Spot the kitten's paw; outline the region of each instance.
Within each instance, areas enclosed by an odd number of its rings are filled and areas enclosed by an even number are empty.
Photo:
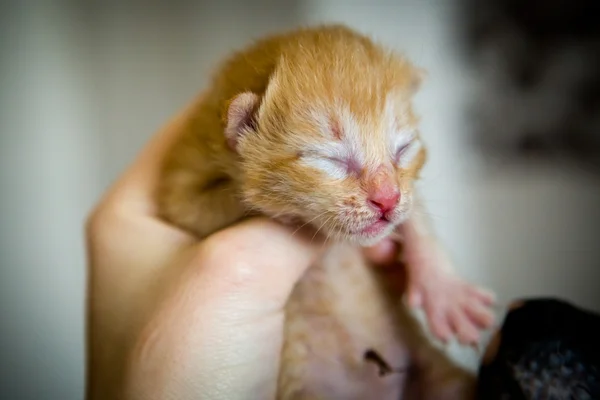
[[[490,292],[467,282],[454,275],[445,275],[434,278],[430,276],[428,280],[420,279],[409,280],[408,300],[410,307],[422,307],[424,311],[430,328],[433,335],[443,342],[447,342],[454,335],[461,344],[476,345],[480,339],[480,330],[489,328],[494,322],[494,314],[491,308],[495,302],[495,296]]]

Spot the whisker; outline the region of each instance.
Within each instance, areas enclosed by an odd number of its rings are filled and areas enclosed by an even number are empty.
[[[317,230],[311,239],[311,245],[314,239],[322,228],[324,227],[327,222],[333,218],[333,215],[326,220],[325,221]]]
[[[307,225],[315,220],[328,212],[329,211],[324,211],[324,212],[316,216],[310,220],[306,222],[299,227],[293,232],[291,236],[293,237],[298,231]]]
[[[325,240],[321,247],[321,251],[324,247],[326,247],[327,244],[329,240],[331,235],[329,230],[328,229]]]

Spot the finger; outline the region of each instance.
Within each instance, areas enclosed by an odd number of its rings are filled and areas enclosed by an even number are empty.
[[[488,306],[493,306],[496,302],[496,298],[495,294],[491,291],[480,287],[474,286],[469,286],[468,290],[471,295],[476,297],[484,304]]]
[[[463,308],[459,308],[451,312],[449,319],[449,323],[459,342],[464,345],[473,345],[477,343],[479,339],[479,332],[473,324],[466,314],[463,313]]]
[[[426,304],[425,307],[426,307],[425,311],[430,327],[432,334],[444,343],[448,342],[452,336],[451,327],[445,313],[440,310],[433,310],[430,306]]]
[[[438,316],[430,321],[431,329],[432,333],[443,343],[448,343],[452,336],[452,332],[449,324],[446,318],[441,316]]]
[[[392,239],[386,239],[381,242],[373,246],[365,248],[364,251],[365,256],[372,262],[378,265],[388,265],[394,263],[397,259],[398,246]]]
[[[476,302],[472,302],[464,308],[467,315],[473,323],[477,326],[482,329],[486,329],[490,327],[495,321],[494,314],[488,309],[484,307],[480,304]]]

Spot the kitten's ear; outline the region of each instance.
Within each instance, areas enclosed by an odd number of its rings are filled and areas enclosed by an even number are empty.
[[[225,137],[230,148],[235,151],[240,137],[249,131],[256,128],[256,114],[261,100],[257,94],[250,92],[244,92],[236,96],[227,102],[224,115],[225,129]]]

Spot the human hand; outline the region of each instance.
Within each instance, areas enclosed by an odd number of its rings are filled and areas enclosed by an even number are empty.
[[[88,370],[87,399],[173,399],[202,398],[221,399],[274,398],[283,330],[283,307],[294,285],[307,267],[317,258],[322,247],[320,243],[264,218],[253,219],[221,231],[200,242],[157,218],[152,193],[158,178],[159,161],[169,145],[178,135],[182,123],[190,114],[186,110],[151,141],[134,163],[109,191],[91,215],[86,228],[89,264],[88,309]],[[383,244],[367,251],[376,260],[392,259],[391,248]]]

